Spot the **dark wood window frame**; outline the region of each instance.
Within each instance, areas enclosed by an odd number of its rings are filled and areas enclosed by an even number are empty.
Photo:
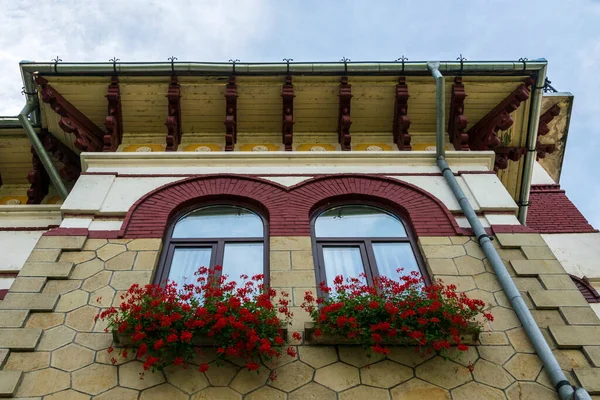
[[[163,240],[163,247],[154,279],[154,283],[162,285],[166,283],[171,270],[173,257],[175,249],[180,248],[211,248],[211,254],[210,266],[222,265],[224,256],[225,245],[232,243],[241,243],[246,244],[259,243],[263,243],[263,264],[264,284],[268,287],[270,282],[269,263],[269,228],[268,221],[263,212],[255,207],[242,202],[232,201],[212,201],[208,202],[204,202],[183,208],[172,217],[165,232],[165,236]],[[212,206],[229,206],[243,208],[253,213],[261,219],[263,227],[263,237],[223,238],[173,238],[173,232],[176,225],[181,219],[191,212]],[[240,277],[229,277],[233,280],[238,280]],[[223,271],[217,273],[220,278],[222,272],[228,273]]]
[[[317,289],[321,282],[327,282],[323,252],[323,247],[351,247],[360,249],[361,258],[367,279],[368,284],[373,284],[373,278],[379,275],[373,247],[373,243],[409,243],[413,254],[415,257],[418,268],[427,285],[431,283],[424,261],[418,249],[417,241],[413,231],[401,213],[387,206],[372,201],[351,200],[347,201],[337,201],[318,208],[312,213],[311,222],[311,237],[314,253],[315,270]],[[328,210],[344,206],[362,206],[371,207],[393,216],[398,219],[404,228],[407,236],[405,237],[317,237],[316,233],[315,224],[318,217]],[[318,288],[319,295],[324,295]]]

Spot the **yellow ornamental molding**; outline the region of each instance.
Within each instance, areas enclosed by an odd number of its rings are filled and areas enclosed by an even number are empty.
[[[3,205],[26,205],[28,200],[28,196],[3,196],[5,197],[0,197],[0,204]]]
[[[244,151],[249,152],[247,151],[258,152],[279,151],[281,147],[280,145],[270,144],[260,143],[257,143],[253,144],[248,144],[240,145],[239,148],[240,151]]]
[[[392,145],[381,143],[367,143],[363,144],[358,144],[354,146],[353,145],[353,150],[358,151],[392,151],[393,149]]]
[[[319,143],[310,143],[306,144],[302,144],[298,146],[297,146],[296,150],[299,151],[311,151],[315,152],[330,151],[334,151],[336,150],[336,146],[331,144]]]
[[[137,144],[135,145],[130,145],[124,148],[122,152],[161,152],[165,151],[165,147],[164,145],[154,144]]]
[[[190,152],[208,152],[223,151],[223,147],[221,145],[215,144],[207,144],[193,143],[195,144],[190,144],[186,145],[183,149],[183,151]]]

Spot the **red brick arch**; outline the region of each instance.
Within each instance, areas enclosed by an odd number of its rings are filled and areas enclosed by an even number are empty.
[[[310,236],[310,214],[317,205],[326,203],[328,199],[354,198],[363,196],[373,200],[392,205],[403,212],[413,227],[417,236],[444,236],[461,235],[462,233],[450,211],[436,198],[427,192],[413,185],[390,178],[365,175],[333,175],[316,177],[300,183],[289,188],[260,178],[234,175],[216,175],[195,177],[165,185],[145,195],[131,207],[122,225],[121,236],[129,238],[147,238],[162,237],[171,218],[179,209],[194,203],[201,205],[203,201],[221,196],[234,196],[262,206],[268,216],[271,236]]]

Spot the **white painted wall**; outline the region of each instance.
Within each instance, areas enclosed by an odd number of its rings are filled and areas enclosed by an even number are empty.
[[[12,272],[19,271],[22,267],[44,231],[0,231],[0,272]]]
[[[547,185],[556,183],[541,165],[536,161],[534,164],[533,172],[532,177],[532,184],[542,184]]]
[[[490,174],[463,174],[462,176],[479,205],[482,210],[488,209],[505,210],[517,210],[517,205],[496,175]]]
[[[182,177],[153,177],[131,178],[123,178],[117,177],[110,185],[101,205],[97,209],[102,213],[117,214],[126,213],[133,204],[140,198],[147,193],[163,185],[183,179]]]
[[[591,281],[600,281],[600,233],[573,233],[571,234],[543,234],[542,236],[556,257],[561,263],[568,273],[581,277],[586,277]]]

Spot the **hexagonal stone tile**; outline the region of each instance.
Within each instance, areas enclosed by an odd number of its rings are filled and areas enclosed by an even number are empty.
[[[496,275],[488,272],[474,276],[475,283],[477,288],[485,290],[490,292],[494,292],[502,289]]]
[[[109,243],[96,251],[97,257],[103,261],[107,261],[112,258],[126,251],[125,245],[119,244],[111,244]]]
[[[77,333],[75,340],[75,342],[85,347],[89,348],[93,350],[100,350],[108,348],[112,343],[113,339],[111,334],[107,333]]]
[[[515,382],[510,388],[506,390],[506,394],[509,400],[554,400],[558,399],[556,391],[545,387],[535,382]]]
[[[316,383],[312,382],[294,391],[288,395],[288,400],[337,400],[337,393],[330,389]]]
[[[317,346],[298,346],[298,353],[300,360],[314,368],[319,368],[333,363],[338,360],[337,355],[335,348],[331,347]]]
[[[515,351],[512,346],[478,346],[477,349],[479,353],[480,357],[491,362],[495,364],[502,365],[515,353]]]
[[[138,400],[139,391],[135,390],[129,389],[118,386],[106,392],[99,395],[93,397],[94,400]]]
[[[146,284],[150,282],[151,275],[151,271],[117,271],[113,273],[110,285],[115,289],[120,290],[128,290],[132,284],[136,283],[142,285]]]
[[[35,351],[51,351],[63,346],[71,342],[75,336],[75,332],[71,329],[62,325],[43,332],[42,337]]]
[[[112,276],[112,272],[104,270],[96,274],[91,277],[86,279],[82,284],[81,289],[86,291],[91,292],[95,291],[109,284],[110,279]]]
[[[77,279],[86,279],[96,274],[104,269],[104,262],[99,259],[94,259],[89,261],[76,265],[73,269],[69,278],[70,280]]]
[[[44,399],[53,400],[89,400],[91,396],[72,390],[65,390],[67,391],[63,391],[44,397]]]
[[[506,334],[503,332],[480,332],[479,337],[479,341],[484,345],[508,345],[509,341]]]
[[[314,381],[336,391],[341,391],[357,385],[360,383],[359,372],[357,368],[340,362],[318,369],[315,373]]]
[[[94,318],[98,313],[98,309],[94,307],[89,306],[85,306],[68,313],[64,324],[78,331],[91,331],[95,323]]]
[[[60,256],[59,261],[71,262],[77,264],[85,262],[90,260],[96,257],[95,251],[68,251],[66,252],[62,252]]]
[[[68,279],[70,280],[51,280],[47,281],[46,285],[44,286],[43,293],[54,294],[62,294],[70,292],[77,289],[81,286],[82,282],[79,280]]]
[[[70,344],[62,348],[53,352],[52,357],[52,365],[53,367],[67,371],[73,371],[90,364],[94,361],[94,352],[90,350],[75,344]]]
[[[275,381],[270,381],[269,385],[281,390],[288,392],[292,391],[312,380],[314,370],[305,364],[297,361],[285,365],[275,370],[277,377]]]
[[[115,349],[110,353],[105,349],[96,352],[95,362],[98,363],[118,366],[126,363],[135,359],[135,351],[127,351],[127,357],[123,357],[120,353],[119,355],[120,349]],[[113,357],[116,361],[113,365],[112,361]]]
[[[542,367],[542,364],[536,354],[527,354],[519,353],[510,359],[504,366],[505,369],[518,380],[528,380],[532,381],[536,379]]]
[[[96,250],[109,242],[105,239],[87,239],[83,247],[83,250]]]
[[[3,368],[4,370],[28,372],[41,369],[46,368],[50,365],[50,352],[14,352],[13,350],[10,354]]]
[[[416,371],[416,376],[424,380],[447,389],[451,389],[472,380],[471,374],[467,368],[438,356],[417,367]]]
[[[428,354],[424,351],[422,352],[416,347],[390,347],[390,353],[387,357],[391,360],[413,368],[421,364],[434,357],[436,354]]]
[[[173,400],[187,400],[188,396],[178,389],[171,385],[167,383],[145,390],[141,393],[140,400],[162,400],[166,399]]]
[[[477,243],[473,241],[469,241],[464,245],[467,255],[482,260],[486,257],[482,249]]]
[[[117,367],[99,364],[93,364],[72,373],[72,387],[77,390],[94,395],[105,391],[117,385]]]
[[[243,394],[246,394],[264,385],[269,377],[270,371],[264,367],[256,371],[249,371],[248,369],[244,368],[239,371],[229,386],[233,389]]]
[[[168,366],[164,371],[167,381],[174,386],[188,394],[192,394],[210,385],[204,375],[195,368],[191,368],[185,369],[180,366]],[[116,358],[122,358],[121,356]]]
[[[448,391],[418,379],[412,379],[398,386],[391,390],[392,399],[395,400],[450,400],[450,395]]]
[[[137,254],[133,268],[135,270],[154,270],[157,262],[158,256],[158,251],[141,251],[137,253]]]
[[[291,356],[285,352],[278,358],[276,357],[269,361],[263,360],[263,364],[268,368],[272,370],[298,360],[298,352],[293,356]]]
[[[559,364],[563,370],[571,370],[575,368],[588,368],[591,366],[583,352],[579,350],[554,350],[553,353]]]
[[[66,312],[71,311],[80,307],[87,304],[89,296],[87,292],[80,290],[76,290],[65,294],[61,295],[59,299],[58,303],[55,309],[56,312]]]
[[[53,368],[48,368],[42,370],[30,372],[23,375],[23,378],[19,387],[14,397],[22,397],[43,396],[52,393],[68,389],[70,386],[70,374]]]
[[[460,275],[474,275],[479,274],[485,272],[485,266],[481,260],[467,255],[468,256],[463,256],[453,259],[454,263]]]
[[[90,304],[96,305],[100,307],[110,307],[113,302],[115,295],[116,291],[112,287],[108,286],[104,286],[104,287],[91,293],[90,296]]]
[[[339,400],[361,400],[365,399],[376,400],[389,400],[390,398],[389,392],[387,390],[361,385],[345,391],[339,394]]]
[[[474,299],[478,299],[484,301],[487,308],[487,306],[491,307],[496,305],[496,298],[493,293],[479,289],[476,289],[469,291],[466,293],[469,298]],[[501,292],[496,292],[499,293],[503,293]]]
[[[480,360],[474,365],[473,375],[476,381],[494,387],[501,389],[507,388],[514,380],[514,378],[500,366],[489,362],[485,360]]]
[[[213,386],[228,386],[231,381],[236,374],[239,368],[231,363],[225,362],[219,362],[220,366],[213,362],[208,365],[210,365],[209,369],[204,373],[209,382]]]
[[[522,326],[516,314],[513,310],[501,307],[493,307],[489,312],[493,315],[494,319],[491,323],[493,330],[497,331],[501,331],[510,329]]]
[[[384,360],[368,367],[361,368],[360,372],[361,382],[364,384],[384,388],[390,388],[413,377],[413,370],[409,368],[388,360]]]
[[[507,332],[508,339],[516,351],[520,353],[535,353],[535,350],[523,328],[518,328]]]
[[[110,270],[131,270],[133,266],[135,258],[137,253],[132,251],[127,251],[120,254],[111,259],[105,263],[105,269]]]
[[[505,397],[502,391],[479,383],[474,382],[470,382],[458,388],[452,390],[452,398],[455,400],[470,400],[474,399],[499,400],[505,400]]]
[[[432,258],[453,258],[461,256],[466,254],[464,247],[460,245],[426,245],[422,246],[422,252],[424,252],[427,259]]]
[[[60,325],[64,322],[65,314],[61,313],[32,313],[29,317],[25,326],[29,328],[34,328],[49,329],[56,326]]]
[[[231,389],[226,387],[208,387],[199,392],[191,397],[191,400],[217,400],[215,399],[224,400],[241,400],[242,396]]]
[[[118,367],[119,381],[119,385],[122,386],[139,390],[143,390],[165,382],[163,374],[159,371],[155,372],[156,373],[148,372],[144,373],[143,367],[143,363],[138,361],[132,361]],[[143,379],[140,379],[143,372]]]
[[[386,356],[379,354],[375,353],[369,349],[364,348],[355,346],[341,346],[338,348],[340,360],[348,364],[355,366],[359,368],[375,363],[383,359]]]

